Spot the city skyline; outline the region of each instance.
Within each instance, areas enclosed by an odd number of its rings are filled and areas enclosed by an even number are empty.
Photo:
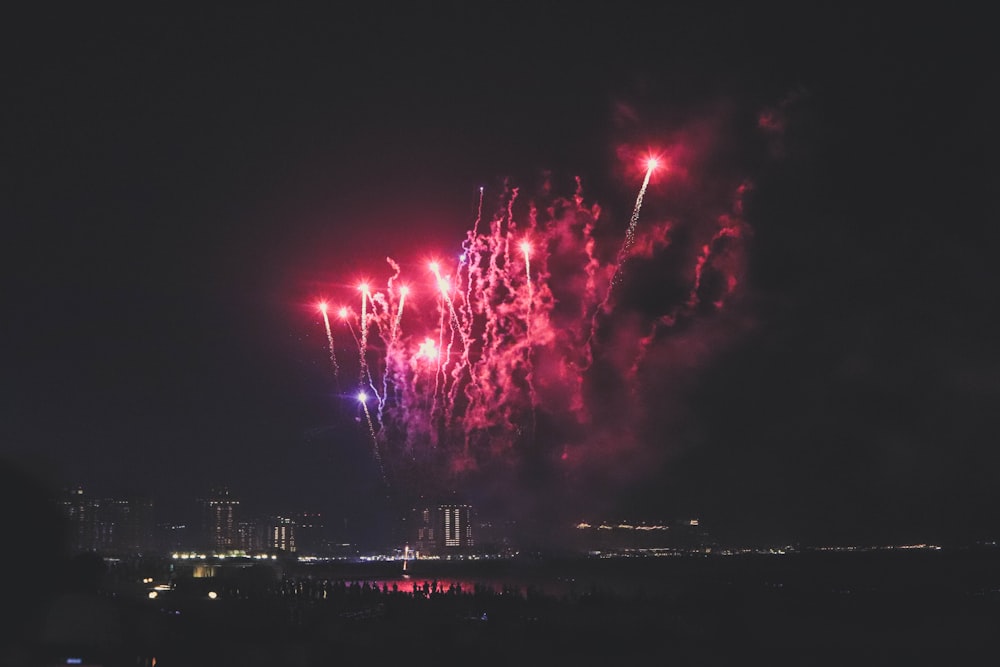
[[[328,514],[301,507],[249,507],[227,487],[217,486],[187,501],[181,515],[165,516],[158,512],[156,499],[148,497],[115,497],[87,491],[79,486],[67,486],[60,493],[44,499],[66,522],[63,528],[69,554],[93,551],[111,559],[145,554],[189,558],[273,557],[319,559],[508,558],[534,554],[549,557],[643,557],[701,553],[732,554],[813,551],[859,551],[903,549],[957,550],[998,545],[996,537],[985,532],[981,538],[965,541],[884,541],[828,542],[803,540],[731,539],[716,534],[697,517],[580,516],[577,521],[545,525],[548,533],[541,538],[532,524],[521,525],[505,516],[486,513],[457,496],[415,499],[408,508],[395,507],[396,513],[366,527],[350,526],[341,512]],[[206,508],[221,505],[228,507],[223,518],[206,513]],[[451,512],[462,512],[451,521]]]
[[[698,517],[724,540],[821,543],[973,541],[994,536],[1000,519],[994,410],[1000,392],[991,255],[997,233],[988,216],[988,158],[997,144],[988,81],[986,21],[911,9],[905,16],[879,9],[651,9],[637,2],[603,9],[519,3],[479,9],[442,5],[392,11],[109,14],[83,9],[13,21],[6,44],[12,103],[6,109],[5,351],[0,456],[43,480],[82,484],[115,498],[148,493],[169,513],[215,484],[226,484],[253,506],[311,509],[378,526],[416,498],[454,493],[486,512],[531,525],[540,536],[553,525],[596,517],[647,520]]]

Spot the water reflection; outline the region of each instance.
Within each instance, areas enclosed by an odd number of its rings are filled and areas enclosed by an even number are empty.
[[[516,582],[501,578],[467,578],[420,576],[406,574],[393,577],[357,578],[341,578],[338,583],[348,590],[368,590],[385,594],[392,593],[404,593],[419,597],[428,597],[434,595],[455,595],[479,593],[487,593],[495,595],[505,595],[524,596],[536,594],[559,597],[570,596],[577,592],[576,582],[572,580],[560,580],[525,582]]]

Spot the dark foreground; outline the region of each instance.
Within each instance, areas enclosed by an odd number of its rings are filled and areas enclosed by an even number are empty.
[[[396,564],[361,568],[290,565],[279,573],[261,566],[207,579],[177,579],[175,589],[153,599],[127,581],[140,566],[103,573],[96,586],[68,589],[22,614],[24,633],[9,640],[0,655],[8,665],[57,665],[78,658],[83,665],[206,666],[382,664],[489,665],[755,664],[822,665],[849,664],[966,664],[995,650],[1000,629],[1000,554],[991,548],[928,552],[801,553],[789,555],[687,556],[656,559],[532,561],[479,564],[414,565],[408,579],[400,577]]]

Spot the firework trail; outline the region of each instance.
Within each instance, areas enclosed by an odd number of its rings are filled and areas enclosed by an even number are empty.
[[[404,286],[400,288],[400,295],[395,318],[393,321],[391,332],[391,341],[395,343],[401,323],[405,298],[409,291],[407,287]]]
[[[530,311],[533,295],[532,296],[531,274],[530,264],[531,244],[529,241],[523,241],[520,245],[523,255],[525,264],[526,288],[528,292],[528,308]]]
[[[388,480],[386,476],[384,467],[379,449],[378,440],[367,404],[367,396],[364,392],[360,392],[357,397],[363,408],[368,426],[373,448],[373,455],[378,465],[381,477],[384,484],[388,485]]]
[[[463,243],[463,251],[460,257],[460,267],[465,265],[467,273],[467,288],[465,301],[466,313],[466,322],[471,322],[473,318],[472,303],[473,276],[478,274],[473,273],[471,258],[474,252],[478,237],[478,228],[482,218],[482,210],[484,191],[482,185],[479,189],[479,196],[477,208],[477,214],[474,222],[472,228],[468,231],[466,240]],[[462,272],[458,271],[459,277]]]
[[[339,366],[336,357],[333,336],[328,316],[328,304],[324,301],[319,304],[319,308],[322,314],[328,341],[330,356],[335,378],[339,376]]]
[[[655,158],[648,158],[647,167],[643,182],[638,193],[623,243],[619,251],[607,294],[601,304],[602,309],[606,307],[612,290],[621,283],[621,270],[635,241],[635,233],[644,196],[652,174],[659,167],[659,161]]]
[[[353,325],[350,318],[351,313],[347,307],[341,307],[338,311],[338,317],[345,322],[354,340],[359,351],[359,382],[369,387],[379,402],[380,412],[384,399],[384,395],[379,395],[378,391],[375,389],[369,366],[367,362],[367,341],[363,338],[359,338],[358,334]]]
[[[378,399],[381,411],[383,399],[375,387],[368,361],[368,340],[370,323],[373,316],[377,313],[376,303],[385,303],[385,297],[380,293],[372,295],[368,282],[364,282],[358,287],[362,294],[361,301],[361,335],[359,343],[359,380],[362,384],[366,383]],[[372,306],[372,312],[370,317],[368,311],[369,302]]]
[[[368,372],[367,356],[368,322],[367,308],[369,297],[369,285],[366,283],[362,283],[359,288],[361,292],[361,316],[360,321],[361,335],[359,347],[360,371],[359,379],[363,383]]]
[[[439,266],[436,262],[432,262],[429,267],[435,277],[438,288],[442,297],[448,308],[452,327],[452,331],[457,333],[463,338],[463,345],[467,348],[469,343],[464,329],[459,319],[450,295],[451,288],[449,282],[441,276]]]
[[[347,324],[348,328],[352,335],[358,348],[361,349],[361,343],[350,319],[350,311],[345,307],[341,307],[338,311],[338,317]]]
[[[657,158],[649,157],[646,162],[646,172],[635,202],[629,225],[613,266],[613,272],[603,299],[593,313],[591,317],[587,348],[589,352],[597,327],[597,320],[600,314],[608,310],[612,291],[620,284],[623,265],[627,259],[636,239],[635,233],[644,196],[652,174],[660,166]],[[589,354],[584,367],[589,368],[592,358]]]

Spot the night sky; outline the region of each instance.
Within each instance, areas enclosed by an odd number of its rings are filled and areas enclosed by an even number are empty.
[[[421,494],[449,493],[519,521],[699,519],[719,539],[827,543],[978,540],[1000,534],[1000,450],[997,446],[1000,356],[994,256],[997,93],[992,28],[982,15],[865,10],[680,9],[620,3],[426,4],[317,13],[225,11],[102,14],[89,6],[21,16],[3,22],[3,356],[0,455],[54,483],[79,483],[95,495],[151,494],[167,517],[222,482],[251,509],[319,510],[348,527],[360,526]],[[609,293],[586,372],[556,352],[536,355],[539,403],[513,420],[531,417],[530,437],[499,426],[458,465],[455,438],[434,446],[385,443],[380,461],[358,402],[359,344],[330,312],[339,372],[333,370],[319,299],[360,310],[359,280],[385,291],[393,259],[414,292],[400,323],[417,339],[438,320],[428,259],[442,259],[453,273],[469,229],[503,211],[515,188],[518,229],[526,229],[532,200],[553,226],[547,280],[554,296],[549,330],[567,335],[592,319],[570,317],[581,302],[586,248],[571,237],[584,217],[592,223],[598,294]],[[642,156],[665,157],[669,168],[652,175],[615,288],[607,293],[643,181]],[[575,372],[581,383],[581,410],[567,393]],[[580,192],[579,211],[562,209]],[[697,273],[703,245],[712,252]]]

